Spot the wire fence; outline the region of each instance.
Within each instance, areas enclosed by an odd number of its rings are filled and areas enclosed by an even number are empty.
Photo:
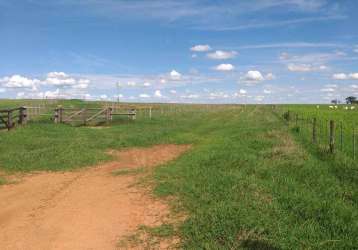
[[[333,154],[340,152],[355,160],[358,156],[358,145],[357,141],[358,135],[358,127],[354,124],[343,120],[335,119],[329,119],[322,117],[309,117],[304,114],[297,113],[292,111],[286,111],[280,114],[285,121],[288,127],[306,141],[313,144],[327,153]]]

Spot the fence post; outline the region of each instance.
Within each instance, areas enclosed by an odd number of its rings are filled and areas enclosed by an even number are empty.
[[[334,153],[335,149],[335,124],[333,120],[330,120],[330,124],[329,139],[329,143],[330,153]]]
[[[11,129],[13,125],[12,120],[12,111],[8,110],[7,118],[8,120],[7,121],[7,125],[9,131]]]
[[[356,143],[355,136],[355,126],[353,129],[353,159],[355,160],[356,159],[355,150],[355,141]]]
[[[298,127],[298,114],[295,114],[295,125],[297,129]]]
[[[150,107],[149,110],[149,117],[151,121],[152,118],[152,107]]]
[[[86,108],[84,108],[82,113],[83,125],[86,126],[87,125],[86,118]]]
[[[312,141],[315,145],[317,142],[317,118],[315,118],[317,117],[313,118],[312,129]]]
[[[20,107],[19,112],[20,113],[19,116],[19,124],[21,125],[25,125],[27,121],[27,111],[26,113],[27,109],[24,107]]]
[[[340,121],[340,150],[343,151],[343,123],[344,122]]]

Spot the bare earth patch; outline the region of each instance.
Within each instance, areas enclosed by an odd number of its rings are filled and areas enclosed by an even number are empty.
[[[116,161],[93,167],[71,172],[55,173],[37,173],[24,176],[19,183],[0,186],[0,249],[34,249],[38,250],[45,249],[117,249],[119,240],[128,235],[133,234],[139,226],[144,225],[149,227],[159,225],[168,214],[168,204],[153,198],[145,189],[134,185],[138,180],[138,175],[112,175],[113,171],[123,168],[147,168],[156,166],[174,159],[187,150],[190,146],[182,145],[159,145],[149,148],[137,148],[120,151],[110,151],[112,155],[116,156]]]

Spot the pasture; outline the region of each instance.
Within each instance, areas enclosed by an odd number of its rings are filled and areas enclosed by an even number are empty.
[[[354,128],[358,110],[331,110],[326,105],[317,109],[315,105],[281,105],[274,107],[270,105],[185,105],[155,104],[150,119],[147,108],[138,109],[136,121],[119,116],[110,123],[90,126],[72,126],[65,124],[56,124],[50,120],[51,114],[47,113],[9,132],[0,131],[0,186],[0,192],[4,192],[3,188],[13,184],[6,184],[7,177],[19,173],[25,174],[37,171],[70,171],[112,161],[114,156],[106,153],[110,150],[121,150],[158,145],[190,145],[190,149],[174,160],[162,164],[147,173],[140,183],[150,186],[151,194],[169,204],[171,214],[183,218],[152,227],[145,232],[162,241],[173,236],[180,241],[175,247],[185,249],[356,249],[358,242],[358,168],[349,153],[354,145],[348,141],[351,133],[345,131],[343,148],[332,154],[326,152],[327,135],[322,131],[319,144],[311,144],[312,120],[313,116],[325,121],[332,119],[344,123],[346,131]],[[101,107],[101,102],[84,102],[73,100],[47,104],[51,110],[60,105],[67,107]],[[282,116],[288,110],[298,113],[300,120],[287,122]],[[22,105],[21,101],[0,101],[0,107],[12,107]],[[121,170],[117,176],[141,175],[143,171]],[[130,241],[134,244],[144,244],[134,236],[121,241]],[[146,105],[136,103],[137,108]]]

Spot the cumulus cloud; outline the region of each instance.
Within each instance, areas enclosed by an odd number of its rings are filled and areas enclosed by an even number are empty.
[[[251,84],[258,83],[265,80],[265,79],[261,73],[262,72],[258,71],[252,70],[254,71],[249,71],[240,79],[242,80],[246,83]]]
[[[273,92],[271,90],[265,89],[263,90],[264,94],[271,94]]]
[[[211,50],[211,47],[210,46],[206,44],[207,45],[197,45],[193,46],[190,50],[196,52],[206,52]]]
[[[333,74],[332,78],[335,80],[358,80],[358,73],[352,73],[348,74],[344,73],[335,73],[337,74]]]
[[[241,94],[247,94],[247,91],[243,89],[240,89],[239,92]]]
[[[48,72],[47,77],[44,81],[45,84],[60,87],[72,87],[78,89],[86,89],[88,86],[90,82],[88,79],[77,79],[63,72]]]
[[[163,96],[160,90],[156,90],[154,94],[154,96],[159,98],[163,97]]]
[[[358,73],[351,73],[349,76],[351,79],[358,80]]]
[[[133,81],[129,81],[128,80],[127,85],[131,87],[135,87],[137,84],[137,83]]]
[[[323,88],[319,90],[322,92],[333,92],[337,89],[333,88]]]
[[[290,64],[287,66],[289,71],[294,72],[311,72],[315,71],[326,70],[327,68],[328,67],[324,65],[316,66],[315,66],[311,64]]]
[[[149,98],[151,97],[147,94],[140,94],[139,97],[142,98]]]
[[[268,80],[273,80],[277,77],[272,73],[268,73],[267,75],[266,73],[265,79]]]
[[[231,64],[219,64],[221,65],[217,65],[215,68],[215,70],[220,71],[231,71],[235,69],[235,67]]]
[[[0,81],[1,85],[6,88],[17,88],[32,89],[36,89],[36,85],[40,83],[41,81],[37,79],[31,79],[24,77],[20,75],[13,75],[13,76],[1,78]]]
[[[200,98],[200,95],[196,94],[188,94],[186,95],[182,95],[181,98],[186,99],[195,99]]]
[[[237,53],[236,51],[226,51],[218,50],[212,53],[209,53],[207,54],[208,58],[216,60],[221,60],[230,59],[236,57]]]
[[[170,75],[170,79],[173,80],[180,80],[182,76],[178,71],[174,70],[173,70],[168,74]]]
[[[338,80],[344,80],[348,79],[348,76],[344,73],[337,73],[338,74],[334,74],[332,77],[333,79]]]

